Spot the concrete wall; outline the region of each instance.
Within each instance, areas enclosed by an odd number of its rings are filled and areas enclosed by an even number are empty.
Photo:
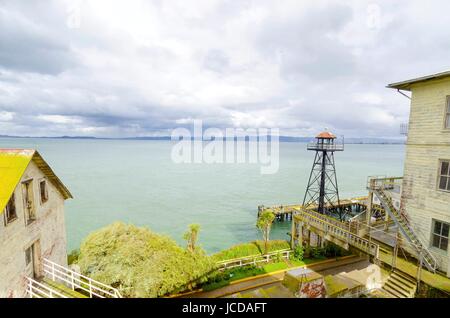
[[[450,94],[450,79],[444,80],[432,81],[412,86],[412,97],[408,137],[406,151],[402,197],[402,204],[411,221],[413,227],[421,239],[430,249],[439,261],[439,266],[450,278],[449,259],[449,248],[446,252],[431,246],[432,218],[450,223],[450,192],[438,191],[438,180],[439,160],[450,159],[450,129],[444,129],[444,117],[447,98]]]
[[[17,215],[17,219],[6,225],[4,221],[5,217],[4,213],[0,215],[0,240],[1,244],[0,255],[0,297],[24,297],[26,294],[26,276],[25,250],[34,242],[39,241],[40,249],[38,252],[40,258],[47,258],[63,266],[67,265],[66,236],[64,214],[64,199],[57,189],[47,179],[48,197],[48,201],[42,204],[40,198],[39,185],[39,181],[45,177],[44,175],[35,164],[31,162],[15,190],[15,199]],[[33,178],[34,205],[36,213],[36,220],[30,224],[26,226],[24,203],[21,181]]]

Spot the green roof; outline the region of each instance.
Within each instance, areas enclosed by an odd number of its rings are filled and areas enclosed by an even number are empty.
[[[70,192],[54,173],[50,167],[36,150],[28,149],[0,149],[0,214],[2,214],[9,200],[26,169],[32,160],[46,176],[51,183],[55,186],[65,199],[72,198],[72,196]]]

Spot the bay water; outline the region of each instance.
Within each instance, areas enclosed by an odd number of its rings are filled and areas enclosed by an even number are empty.
[[[92,231],[116,221],[121,221],[147,227],[156,232],[169,235],[179,243],[184,244],[182,237],[190,223],[201,224],[200,243],[210,254],[235,244],[262,238],[255,225],[258,205],[278,205],[297,204],[302,202],[315,153],[306,149],[306,143],[288,142],[280,143],[279,171],[275,174],[262,175],[258,164],[176,164],[171,159],[172,142],[168,141],[135,140],[24,138],[0,138],[0,148],[36,148],[75,197],[65,203],[68,251],[78,247],[83,239]],[[344,152],[337,152],[335,156],[340,198],[347,198],[368,194],[365,188],[368,175],[403,176],[404,145],[378,144],[347,144]],[[287,239],[290,223],[275,223],[271,238]]]

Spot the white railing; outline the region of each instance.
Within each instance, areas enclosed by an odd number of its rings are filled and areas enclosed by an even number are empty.
[[[27,286],[27,293],[30,298],[68,298],[68,296],[64,295],[61,293],[50,287],[38,282],[30,277],[26,277],[28,281]]]
[[[255,255],[244,257],[226,260],[217,262],[216,264],[219,270],[223,270],[228,269],[252,265],[256,265],[260,263],[269,263],[270,261],[279,257],[283,259],[289,259],[291,251],[290,249],[283,249],[285,250],[280,250],[268,253],[264,255]]]
[[[43,269],[46,276],[50,279],[56,282],[60,282],[68,286],[73,290],[77,289],[86,292],[89,297],[92,298],[96,297],[99,298],[121,298],[121,295],[117,289],[97,281],[90,278],[58,264],[44,258],[43,261]]]
[[[322,150],[331,151],[343,151],[344,149],[344,144],[342,143],[334,143],[330,144],[324,143],[316,143],[312,142],[307,144],[307,149],[310,150],[319,150],[324,151]]]
[[[325,233],[325,236],[329,235],[356,248],[374,256],[377,260],[379,257],[379,245],[356,234],[359,229],[353,229],[351,223],[347,222],[344,223],[313,211],[302,209],[298,209],[296,215],[298,217],[307,225],[309,225]]]

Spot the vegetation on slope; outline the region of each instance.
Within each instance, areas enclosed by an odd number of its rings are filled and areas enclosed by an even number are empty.
[[[199,283],[204,282],[208,274],[213,270],[214,262],[199,248],[188,250],[177,245],[175,241],[168,237],[154,233],[146,228],[117,222],[94,232],[89,235],[81,245],[78,260],[82,273],[94,279],[119,289],[122,295],[126,297],[159,297],[182,290],[193,288]]]
[[[211,256],[214,261],[219,261],[237,258],[249,256],[260,255],[264,254],[264,248],[265,242],[258,240],[254,241],[235,245],[225,250],[223,250]],[[290,248],[289,242],[282,240],[274,240],[268,241],[267,248],[269,253],[275,251]]]

